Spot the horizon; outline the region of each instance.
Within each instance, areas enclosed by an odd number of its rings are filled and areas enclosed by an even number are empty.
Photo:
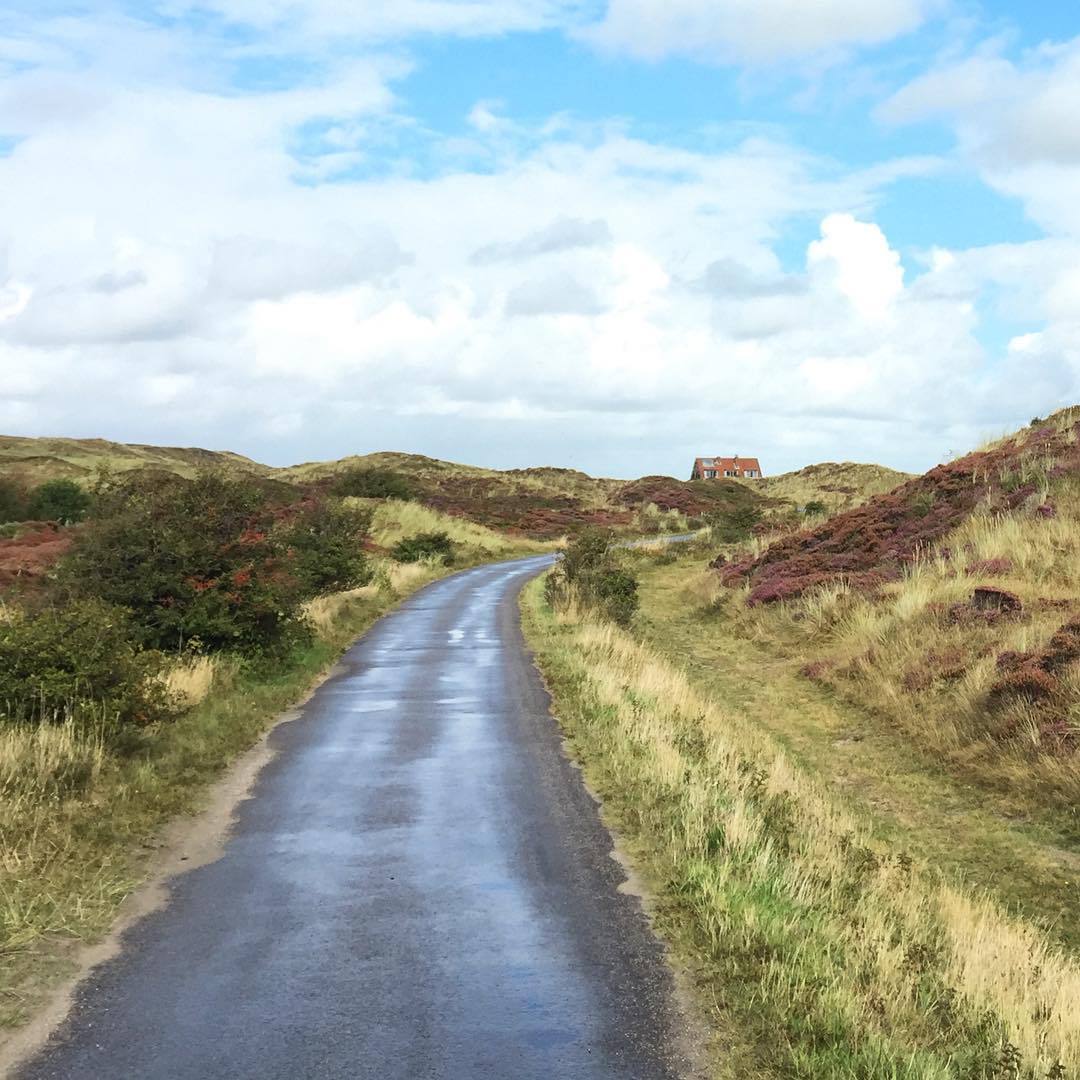
[[[1080,35],[1064,4],[1031,11],[1003,0],[835,0],[811,13],[789,1],[676,0],[659,8],[642,0],[450,0],[350,10],[332,0],[12,0],[0,18],[0,349],[0,429],[19,435],[224,448],[275,466],[406,447],[401,451],[492,468],[567,467],[598,476],[687,475],[694,456],[719,453],[760,457],[767,476],[826,461],[860,461],[915,473],[1080,398],[1080,220],[1075,205],[1080,153],[1071,118],[1080,106]]]

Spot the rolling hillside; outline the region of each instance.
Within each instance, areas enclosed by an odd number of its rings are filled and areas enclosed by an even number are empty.
[[[178,448],[119,443],[97,439],[39,438],[0,436],[0,474],[23,484],[31,485],[58,478],[89,479],[98,470],[103,468],[116,472],[144,469],[160,469],[190,477],[203,470],[221,469],[269,476],[276,471],[235,453],[194,448]]]
[[[242,473],[308,490],[326,490],[341,473],[351,469],[385,469],[407,478],[418,501],[428,507],[496,529],[549,538],[590,525],[649,531],[675,531],[712,512],[754,507],[769,515],[782,515],[813,501],[821,502],[833,513],[853,507],[909,478],[905,474],[874,465],[828,463],[761,480],[684,481],[657,475],[631,481],[593,477],[576,470],[551,467],[499,470],[461,464],[414,454],[382,452],[276,468],[228,451],[126,444],[97,439],[0,437],[0,476],[26,488],[60,477],[88,484],[101,469],[117,473],[139,470],[160,470],[191,477],[204,470]]]
[[[799,470],[758,479],[741,479],[737,481],[768,498],[783,501],[799,507],[812,502],[819,502],[825,505],[830,513],[835,513],[861,505],[873,496],[886,493],[912,478],[912,474],[898,471],[880,465],[850,462],[827,462],[807,466]]]

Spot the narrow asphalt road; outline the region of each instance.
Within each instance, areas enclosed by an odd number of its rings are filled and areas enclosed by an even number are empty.
[[[222,858],[173,880],[170,904],[132,927],[119,957],[95,970],[80,987],[72,1013],[43,1050],[16,1074],[23,1078],[208,1080],[334,1078],[394,1080],[554,1080],[657,1080],[689,1075],[679,1050],[683,1027],[662,953],[635,898],[619,891],[623,877],[593,803],[563,752],[545,690],[523,644],[517,609],[519,587],[548,562],[538,558],[469,570],[425,588],[376,625],[344,658],[341,671],[319,689],[296,722],[280,726],[271,738],[278,754],[259,776],[251,799],[242,804]]]

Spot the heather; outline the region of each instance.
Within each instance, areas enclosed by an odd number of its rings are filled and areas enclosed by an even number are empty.
[[[993,515],[1022,512],[1046,519],[1056,513],[1049,494],[1052,485],[1080,468],[1077,434],[1080,418],[1076,410],[1066,410],[1014,437],[940,466],[888,493],[876,496],[863,505],[837,515],[815,528],[783,536],[757,557],[746,557],[725,567],[722,575],[727,585],[749,584],[748,603],[755,605],[793,599],[810,590],[842,579],[849,587],[871,592],[886,583],[899,580],[918,555],[937,546],[966,519],[977,513]]]

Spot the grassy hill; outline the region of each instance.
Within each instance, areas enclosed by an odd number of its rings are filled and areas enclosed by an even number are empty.
[[[290,484],[305,490],[327,490],[340,475],[351,469],[376,469],[394,471],[408,481],[417,501],[435,511],[472,521],[488,528],[550,539],[590,524],[639,531],[674,531],[687,528],[687,521],[714,510],[752,504],[764,508],[779,504],[734,481],[687,482],[668,477],[648,477],[635,481],[593,477],[576,470],[551,467],[498,470],[445,461],[414,454],[383,452],[274,468],[233,453],[192,448],[172,448],[79,439],[0,437],[0,475],[26,488],[59,477],[88,483],[101,468],[116,472],[158,470],[190,477],[207,470],[249,474],[271,483]]]
[[[31,485],[58,478],[81,480],[90,478],[101,468],[122,472],[138,469],[160,469],[190,477],[201,471],[218,469],[270,476],[275,470],[240,455],[225,451],[213,451],[197,448],[178,448],[119,443],[99,439],[39,438],[0,436],[0,473],[22,484]]]
[[[547,539],[590,524],[639,531],[678,531],[708,513],[753,506],[769,516],[788,513],[811,502],[821,502],[833,513],[853,507],[909,478],[905,474],[874,465],[826,463],[762,480],[681,481],[671,477],[649,476],[630,481],[590,476],[577,470],[549,467],[497,470],[398,452],[383,452],[275,468],[231,452],[118,443],[100,439],[32,438],[0,436],[0,475],[28,488],[50,479],[65,478],[88,484],[101,468],[117,473],[135,470],[158,470],[191,477],[202,471],[241,473],[310,490],[327,490],[339,475],[351,469],[387,469],[407,479],[418,501],[435,510],[489,527]]]
[[[830,514],[859,506],[875,495],[886,493],[912,478],[912,475],[875,464],[826,462],[807,466],[799,470],[758,479],[742,479],[738,481],[764,496],[800,507],[812,502],[820,502],[826,506]]]

